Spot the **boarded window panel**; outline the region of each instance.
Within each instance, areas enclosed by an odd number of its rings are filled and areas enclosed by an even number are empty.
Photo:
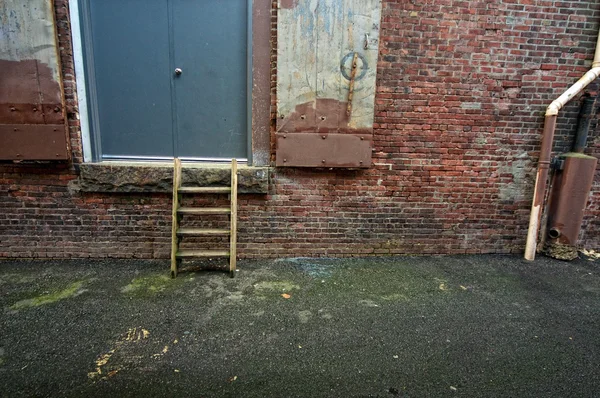
[[[375,85],[379,38],[379,29],[381,10],[381,0],[281,0],[278,19],[278,61],[277,104],[278,108],[277,133],[277,164],[282,166],[329,167],[368,167],[371,161],[365,162],[366,152],[371,150],[374,109]],[[360,156],[354,156],[355,162],[350,161],[345,150],[356,151],[359,147],[342,145],[337,139],[317,141],[307,137],[306,142],[315,143],[320,142],[323,150],[318,152],[328,153],[327,159],[320,159],[316,165],[311,160],[314,156],[290,156],[290,146],[279,140],[290,134],[317,134],[321,136],[329,134],[352,134],[362,140]],[[314,147],[306,146],[295,151],[315,151]],[[352,64],[356,58],[356,71],[352,80]],[[351,81],[353,80],[352,100],[349,104]]]
[[[52,0],[5,0],[0,2],[0,19],[3,23],[0,27],[0,160],[68,160],[68,148],[57,46],[53,4]]]

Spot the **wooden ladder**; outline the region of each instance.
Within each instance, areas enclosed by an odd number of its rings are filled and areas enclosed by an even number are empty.
[[[173,194],[172,225],[171,264],[171,277],[176,278],[178,271],[178,266],[183,258],[204,258],[229,257],[229,272],[231,277],[235,277],[236,263],[237,211],[237,160],[232,158],[231,167],[231,187],[181,187],[181,159],[174,158]],[[220,235],[230,235],[229,250],[180,250],[179,246],[181,239],[187,236],[217,236]],[[229,215],[230,223],[230,229],[224,229],[180,228],[180,223],[184,215]],[[183,194],[230,194],[230,207],[181,207],[180,202]]]

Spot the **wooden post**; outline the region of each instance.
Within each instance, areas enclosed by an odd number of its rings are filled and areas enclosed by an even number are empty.
[[[237,230],[237,182],[238,178],[237,173],[237,160],[232,158],[231,171],[231,205],[230,228],[231,228],[230,235],[230,277],[235,277],[237,250],[236,252]]]
[[[177,262],[178,240],[177,232],[179,223],[178,220],[179,196],[178,190],[180,185],[181,175],[181,163],[180,159],[176,158],[174,160],[173,185],[172,227],[171,257],[171,277],[174,278],[177,276]]]

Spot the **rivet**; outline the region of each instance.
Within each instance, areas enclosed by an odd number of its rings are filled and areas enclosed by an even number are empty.
[[[326,117],[325,116],[321,116],[320,118],[322,121],[326,120]]]
[[[322,135],[322,139],[326,139],[326,136],[324,135]]]
[[[56,130],[58,129],[53,129],[54,132],[58,131]]]
[[[361,140],[364,140],[364,137],[360,137]]]
[[[16,111],[16,108],[15,107],[11,107],[10,109],[12,112]]]
[[[304,119],[307,117],[305,115],[301,115],[301,119],[305,120]]]
[[[322,163],[325,163],[327,161],[323,160],[322,159]]]
[[[61,155],[57,154],[56,153],[56,157],[59,157]],[[362,163],[362,162],[361,161],[361,163]]]
[[[287,139],[287,135],[283,135],[284,140],[286,137]]]
[[[21,154],[16,154],[16,157],[21,157]]]
[[[363,161],[358,162],[361,164],[363,164]]]
[[[287,162],[287,159],[283,159],[283,162]]]
[[[37,108],[34,107],[33,110],[35,112],[37,112]]]
[[[286,117],[282,114],[281,116],[280,114],[280,118],[283,119]]]
[[[18,131],[18,129],[16,128],[14,128],[14,131]]]
[[[56,107],[54,109],[55,112],[59,112],[60,110],[60,108]]]

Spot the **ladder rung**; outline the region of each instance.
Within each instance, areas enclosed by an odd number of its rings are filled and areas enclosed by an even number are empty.
[[[189,235],[193,236],[208,235],[228,235],[232,232],[228,229],[212,229],[192,228],[180,228],[176,231],[178,235]]]
[[[229,193],[231,192],[231,188],[229,187],[180,187],[177,192],[184,193]]]
[[[231,208],[205,208],[185,207],[181,207],[176,211],[181,214],[197,214],[201,215],[220,214],[231,214]]]
[[[191,257],[229,257],[229,251],[209,250],[181,250],[176,253],[176,258]]]

